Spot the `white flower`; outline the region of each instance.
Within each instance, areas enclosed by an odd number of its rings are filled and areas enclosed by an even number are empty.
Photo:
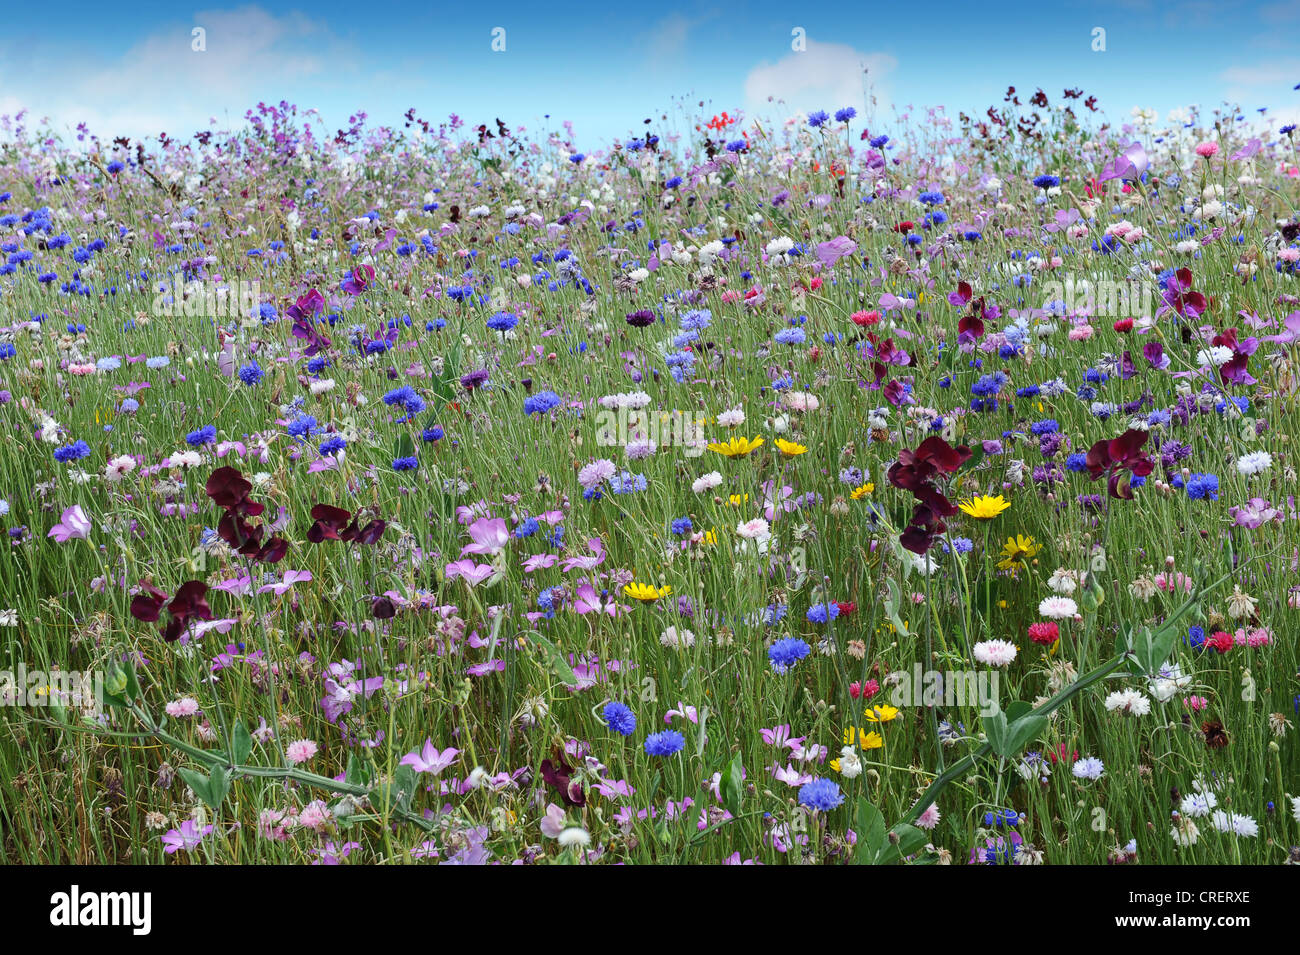
[[[692,631],[685,629],[680,630],[673,626],[669,626],[661,636],[660,642],[664,647],[674,649],[681,647],[693,647],[696,639]]]
[[[918,818],[916,822],[917,827],[924,829],[931,830],[940,822],[941,814],[937,807],[937,804],[932,803]]]
[[[1064,619],[1071,618],[1077,613],[1078,609],[1076,602],[1071,598],[1063,596],[1048,597],[1041,601],[1038,608],[1040,615],[1053,619]]]
[[[561,831],[557,838],[558,844],[564,848],[584,848],[590,845],[591,838],[588,832],[580,826],[570,826]]]
[[[713,471],[697,479],[692,483],[692,489],[696,494],[704,493],[717,487],[722,483],[722,475],[717,471]]]
[[[1228,813],[1222,810],[1214,811],[1211,821],[1215,828],[1221,831],[1234,833],[1239,836],[1249,838],[1257,836],[1258,832],[1258,824],[1251,816],[1235,813]]]
[[[787,392],[783,397],[783,402],[788,409],[799,412],[810,412],[818,410],[820,403],[816,396],[805,392]]]
[[[1184,816],[1196,818],[1207,817],[1217,805],[1217,797],[1211,792],[1188,793],[1180,802],[1180,813]]]
[[[1269,469],[1273,463],[1271,454],[1265,451],[1257,451],[1242,455],[1237,461],[1237,469],[1243,476],[1249,476],[1261,473]]]
[[[135,459],[128,455],[122,455],[112,459],[107,463],[105,475],[110,482],[117,483],[124,479],[136,466]]]
[[[1300,796],[1292,797],[1292,808],[1293,816],[1297,822],[1300,822]]]
[[[993,666],[1007,666],[1014,660],[1017,654],[1017,648],[1011,642],[1003,640],[991,640],[978,643],[972,648],[973,656],[978,662]]]
[[[201,463],[202,459],[199,453],[195,451],[178,451],[170,456],[167,463],[170,468],[191,468],[196,467]]]
[[[1177,845],[1184,847],[1194,846],[1198,842],[1199,830],[1195,822],[1187,818],[1180,818],[1176,824],[1171,828],[1171,836]]]
[[[1126,689],[1111,693],[1107,697],[1104,704],[1106,709],[1112,712],[1121,711],[1137,716],[1147,715],[1151,709],[1151,701],[1139,691],[1131,689]]]
[[[748,540],[765,540],[771,536],[769,521],[762,518],[755,518],[748,521],[739,522],[735,532],[741,537]]]
[[[310,393],[315,396],[330,392],[335,388],[335,381],[331,378],[313,380],[309,386]]]
[[[742,425],[745,420],[745,414],[740,408],[734,408],[723,412],[718,415],[717,422],[720,426],[727,427],[736,427]]]
[[[766,253],[770,256],[774,256],[783,255],[793,249],[795,243],[790,237],[781,236],[768,242],[765,247]]]
[[[1196,357],[1197,363],[1201,365],[1211,365],[1218,367],[1232,359],[1233,355],[1232,349],[1222,346],[1213,346],[1212,348],[1199,351]]]
[[[853,746],[847,745],[842,748],[840,758],[840,772],[845,778],[852,779],[861,774],[862,770],[861,759]],[[1296,805],[1300,807],[1300,798]],[[1296,810],[1300,814],[1300,808]]]
[[[1099,779],[1104,773],[1104,763],[1096,757],[1086,757],[1075,762],[1072,768],[1072,773],[1076,778],[1091,780]]]

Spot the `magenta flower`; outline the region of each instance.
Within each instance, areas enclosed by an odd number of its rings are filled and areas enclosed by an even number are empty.
[[[398,765],[411,766],[418,773],[430,773],[437,775],[451,765],[460,751],[451,747],[439,751],[428,737],[420,752],[411,752],[403,756]]]
[[[1288,315],[1284,321],[1285,329],[1282,334],[1264,337],[1263,341],[1271,343],[1292,344],[1300,342],[1300,310]]]
[[[197,828],[192,820],[185,820],[178,829],[171,829],[161,837],[166,854],[172,854],[182,849],[189,851],[197,848],[204,838],[213,832],[214,827],[210,825],[204,826],[201,830]]]
[[[500,518],[480,518],[468,527],[468,531],[473,541],[462,549],[461,556],[468,554],[495,555],[504,549],[509,540],[509,535],[505,521]]]
[[[263,586],[258,589],[257,593],[260,594],[272,591],[278,596],[283,595],[297,582],[305,582],[313,580],[312,574],[308,571],[287,570],[281,581]]]
[[[87,539],[93,526],[80,505],[73,505],[62,512],[61,522],[53,526],[47,536],[52,537],[60,544],[74,538]]]
[[[1270,501],[1256,497],[1247,501],[1245,505],[1232,507],[1229,511],[1234,520],[1234,525],[1253,530],[1265,523],[1272,521],[1281,514],[1280,510],[1272,506]]]
[[[448,582],[461,577],[471,586],[477,586],[492,576],[495,571],[491,564],[476,564],[471,560],[465,559],[456,562],[447,564],[445,568],[445,577]]]
[[[1098,181],[1103,182],[1113,179],[1137,180],[1149,168],[1150,162],[1144,149],[1140,143],[1134,142],[1122,154],[1116,157],[1104,167]]]
[[[601,596],[597,594],[590,583],[585,583],[576,591],[573,606],[576,612],[583,615],[592,612],[604,612],[613,617],[617,617],[620,612],[630,612],[630,607],[618,604],[614,598],[610,597],[606,603]]]

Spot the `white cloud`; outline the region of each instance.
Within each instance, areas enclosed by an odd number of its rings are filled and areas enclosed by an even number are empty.
[[[848,45],[808,40],[804,52],[792,52],[775,63],[764,62],[751,70],[745,80],[744,90],[749,112],[767,111],[772,103],[783,102],[789,112],[822,109],[832,112],[844,106],[854,106],[862,114],[872,95],[876,98],[875,110],[888,109],[888,86],[882,85],[897,66],[896,58],[886,53],[859,51]]]
[[[49,116],[58,130],[71,129],[83,120],[101,140],[118,135],[155,136],[163,131],[184,137],[208,126],[211,118],[234,121],[261,99],[277,103],[309,80],[315,86],[337,80],[331,74],[341,68],[346,72],[356,53],[321,24],[296,11],[277,15],[256,6],[198,11],[191,20],[160,27],[116,57],[95,59],[66,57],[40,47],[23,51],[24,58],[62,60],[60,83],[52,85],[46,72],[25,71],[37,81],[25,87],[22,70],[12,72],[5,98],[6,107],[20,102],[32,112],[28,122]],[[192,27],[204,28],[206,50],[192,49]]]

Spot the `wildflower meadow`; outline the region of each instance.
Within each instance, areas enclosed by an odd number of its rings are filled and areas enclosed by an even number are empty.
[[[1140,110],[1105,120],[1086,90],[1015,92],[977,116],[932,110],[874,123],[846,102],[767,118],[682,104],[611,144],[581,143],[569,131],[410,113],[388,126],[359,114],[337,132],[292,103],[260,104],[239,121],[187,138],[80,138],[7,116],[0,135],[0,856],[11,863],[260,864],[1294,864],[1300,861],[1300,514],[1296,503],[1300,372],[1300,160],[1294,126],[1202,107],[1170,120]]]

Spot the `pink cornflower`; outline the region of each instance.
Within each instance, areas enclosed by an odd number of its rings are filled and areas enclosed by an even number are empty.
[[[318,748],[314,741],[307,739],[302,739],[290,743],[286,749],[285,756],[290,763],[297,764],[305,763],[316,755]]]
[[[1194,148],[1197,155],[1208,160],[1210,158],[1214,156],[1218,153],[1220,148],[1217,143],[1207,141],[1199,144]]]

